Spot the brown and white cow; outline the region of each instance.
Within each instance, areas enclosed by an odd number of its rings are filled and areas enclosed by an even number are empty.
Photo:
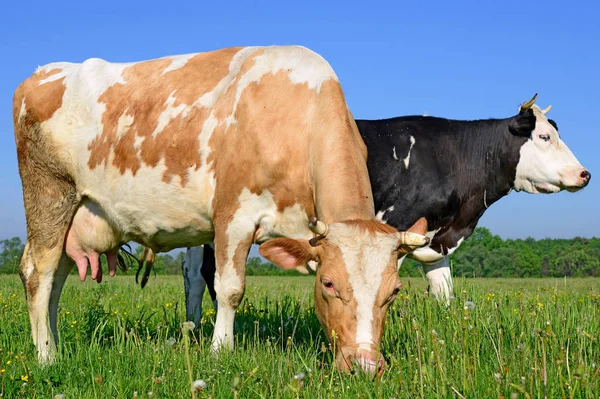
[[[381,371],[383,363],[378,350],[387,308],[398,291],[397,258],[429,241],[422,234],[428,229],[423,219],[403,234],[375,219],[371,188],[366,167],[366,150],[347,105],[335,72],[321,56],[301,46],[233,47],[211,52],[168,57],[136,63],[110,63],[96,58],[80,63],[54,63],[41,67],[15,90],[13,112],[19,167],[23,187],[28,237],[19,271],[27,296],[33,338],[41,363],[55,361],[56,315],[60,293],[69,272],[75,264],[83,281],[89,264],[93,280],[103,279],[98,256],[106,253],[111,276],[115,274],[118,245],[133,240],[157,252],[214,242],[217,268],[215,284],[219,306],[212,347],[233,347],[234,313],[245,292],[245,261],[252,243],[260,243],[263,255],[283,268],[300,268],[310,260],[320,263],[315,284],[315,310],[329,338],[337,332],[337,365],[346,370],[351,359],[369,371]]]

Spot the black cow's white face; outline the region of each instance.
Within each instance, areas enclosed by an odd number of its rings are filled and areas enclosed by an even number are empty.
[[[565,189],[572,192],[582,189],[589,183],[591,176],[590,172],[582,166],[567,146],[561,139],[558,133],[556,124],[546,118],[545,114],[550,109],[542,110],[536,105],[530,104],[527,108],[531,109],[536,118],[535,125],[530,137],[522,146],[520,152],[520,158],[517,166],[514,187],[516,191],[524,191],[530,193],[555,193]]]

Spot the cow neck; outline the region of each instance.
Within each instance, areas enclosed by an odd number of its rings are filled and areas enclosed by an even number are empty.
[[[312,144],[312,162],[313,166],[312,173],[315,201],[315,209],[317,217],[327,223],[348,220],[374,220],[374,206],[371,185],[369,180],[366,162],[366,148],[353,121],[351,121],[352,129],[339,129],[337,134],[331,133]]]
[[[509,132],[508,128],[511,118],[506,119],[482,120],[469,122],[469,128],[464,129],[461,138],[457,141],[459,147],[457,153],[464,154],[469,154],[469,161],[460,163],[464,168],[459,174],[458,190],[465,190],[459,194],[464,198],[481,197],[481,213],[493,203],[509,193],[513,187],[516,173],[516,169],[520,154],[520,148],[526,139],[521,140]]]

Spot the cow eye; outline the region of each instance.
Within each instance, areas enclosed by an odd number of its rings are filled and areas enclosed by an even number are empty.
[[[550,135],[546,134],[541,134],[540,133],[539,138],[545,142],[551,141],[550,140]]]
[[[397,297],[400,292],[401,288],[400,286],[396,286],[392,293],[388,298],[387,302],[389,303],[393,301]]]
[[[322,282],[323,289],[329,294],[332,295],[336,295],[335,288],[333,281],[329,278],[322,278],[321,282]]]

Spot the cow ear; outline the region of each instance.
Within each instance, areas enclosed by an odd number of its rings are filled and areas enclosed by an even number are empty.
[[[427,221],[425,217],[421,217],[406,231],[424,235],[427,231],[428,225]]]
[[[533,130],[535,129],[536,119],[532,109],[529,109],[525,111],[519,112],[520,113],[511,119],[509,126],[509,130],[513,135],[521,137],[530,137]]]
[[[286,270],[297,269],[302,270],[304,265],[312,260],[316,260],[316,249],[310,246],[308,240],[298,240],[287,238],[276,238],[268,241],[262,244],[259,249],[259,253],[265,258],[279,267]]]

